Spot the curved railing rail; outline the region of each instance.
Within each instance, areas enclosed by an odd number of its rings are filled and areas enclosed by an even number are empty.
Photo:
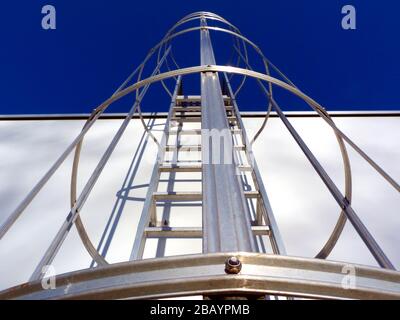
[[[214,296],[239,296],[257,297],[268,295],[314,298],[349,299],[400,299],[400,273],[388,270],[323,260],[263,254],[234,252],[229,253],[189,255],[125,262],[58,275],[56,288],[51,290],[43,290],[41,280],[14,287],[0,293],[0,299],[152,299],[199,295]],[[225,261],[233,255],[237,256],[243,264],[240,274],[225,274]]]

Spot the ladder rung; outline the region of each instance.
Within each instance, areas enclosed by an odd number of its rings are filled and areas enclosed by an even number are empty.
[[[201,122],[201,116],[192,116],[186,117],[188,116],[176,117],[176,116],[171,118],[171,121],[182,122]],[[237,121],[237,118],[234,116],[229,116],[227,117],[228,121]]]
[[[175,135],[179,133],[179,135],[201,135],[201,129],[193,129],[191,130],[173,130],[169,131],[169,133],[170,135],[175,134]],[[239,129],[230,129],[233,134],[240,134],[241,132],[241,130]]]
[[[201,122],[201,118],[200,116],[194,117],[196,116],[192,117],[188,117],[184,116],[186,117],[173,117],[172,116],[171,121],[180,122],[180,123],[185,122]]]
[[[201,116],[201,112],[199,111],[186,111],[176,110],[175,113],[175,117],[199,117]]]
[[[259,197],[259,192],[254,190],[255,191],[244,191],[244,194],[246,198],[254,199]]]
[[[199,95],[177,95],[176,97],[176,101],[183,102],[202,101],[201,100],[201,96]]]
[[[175,110],[175,114],[173,118],[177,118],[179,119],[185,117],[201,117],[202,112],[200,110],[198,111],[191,111],[179,110]],[[233,114],[231,110],[227,110],[227,116],[229,117],[233,117],[234,114]]]
[[[199,95],[186,95],[188,96],[183,95],[179,95],[177,96],[176,97],[176,101],[183,102],[194,102],[201,101],[201,96]],[[229,100],[230,99],[229,96],[225,95],[223,95],[223,99],[225,100]]]
[[[270,235],[270,230],[269,226],[252,226],[251,228],[253,232],[253,234],[257,236]]]
[[[180,146],[173,145],[169,145],[165,147],[165,151],[174,151],[178,149],[178,151],[201,151],[201,145],[178,145]],[[243,151],[245,150],[245,146],[243,145],[234,145],[234,149]]]
[[[200,112],[201,110],[201,106],[185,106],[187,107],[181,106],[176,106],[172,109],[176,112]]]
[[[201,201],[202,199],[202,192],[190,192],[180,191],[178,192],[157,192],[153,193],[153,199],[156,201]],[[259,196],[259,192],[257,191],[244,191],[244,193],[245,197],[251,199],[258,198]]]
[[[202,165],[187,165],[183,166],[177,165],[162,165],[158,168],[160,172],[201,172],[202,170]],[[250,172],[253,170],[251,166],[247,165],[238,165],[237,167],[240,171],[245,172]]]
[[[145,230],[145,234],[147,238],[202,238],[202,227],[146,227]],[[253,234],[257,236],[261,236],[270,235],[270,228],[267,226],[253,226],[251,227]]]
[[[201,129],[194,129],[190,130],[170,130],[169,132],[170,136],[172,134],[177,135],[175,134],[184,135],[201,135]]]
[[[156,201],[201,201],[202,199],[202,193],[200,192],[157,192],[153,193],[153,199]]]
[[[201,112],[202,108],[201,106],[176,106],[172,109],[176,112]],[[225,109],[229,111],[233,110],[233,106],[225,106]]]
[[[167,160],[169,159],[165,160],[162,162],[167,163],[181,164],[184,163],[200,163],[201,165],[202,161],[203,160],[195,159],[191,159],[175,160]]]
[[[146,237],[149,238],[202,238],[202,227],[147,227],[145,230]]]
[[[162,172],[201,172],[202,170],[202,166],[201,164],[199,165],[187,165],[183,166],[177,165],[162,165],[159,167],[159,171]]]
[[[165,147],[165,151],[176,151],[174,150],[183,151],[201,151],[201,145],[169,145]]]
[[[247,165],[239,165],[237,166],[240,171],[245,172],[252,172],[253,170],[253,168],[251,166]]]

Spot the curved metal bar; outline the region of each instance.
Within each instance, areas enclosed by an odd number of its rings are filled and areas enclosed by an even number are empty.
[[[316,256],[318,258],[324,259],[329,255],[335,246],[344,228],[347,218],[344,211],[341,211],[340,215],[334,228],[329,238],[324,246]],[[335,132],[336,137],[339,145],[344,166],[345,174],[345,195],[351,204],[352,192],[352,179],[350,163],[346,147],[345,146],[341,137]],[[265,66],[267,75],[270,75],[269,68],[270,64],[276,72],[287,82],[293,86],[296,87],[292,81],[287,77],[271,62],[267,59],[259,48],[254,43],[250,43],[262,58]],[[272,96],[272,82],[269,82],[269,90],[271,95],[268,95],[269,103],[267,113],[261,126],[253,138],[250,143],[253,144],[264,129],[266,125],[272,110],[272,104],[270,100]],[[246,64],[248,64],[248,59],[243,57],[240,51],[235,48],[239,55]],[[241,84],[235,93],[235,97],[241,88]],[[326,112],[326,116],[331,119],[329,115]],[[245,43],[245,39],[241,40]]]
[[[165,37],[169,36],[174,30],[181,25],[194,20],[199,20],[203,18],[209,20],[216,20],[218,21],[226,24],[231,28],[237,32],[240,33],[239,29],[231,23],[222,17],[211,12],[207,12],[202,11],[198,12],[195,12],[190,14],[186,16],[181,19],[170,28],[167,32]]]
[[[250,62],[248,60],[248,55],[245,43],[242,40],[243,45],[245,49],[245,55],[243,58],[240,47],[237,47],[234,43],[233,48],[233,50],[238,53],[238,60],[236,66],[239,67],[241,58],[242,59],[244,59],[245,63],[245,64]],[[234,93],[234,97],[236,97],[239,93],[245,83],[247,77],[243,75],[242,80],[239,85],[236,89]],[[232,36],[236,41],[240,46],[240,44],[239,39],[233,36]]]
[[[230,58],[228,61],[229,64],[227,65],[232,65],[235,57],[235,50],[232,46],[232,50]],[[240,61],[241,61],[239,56],[237,56],[236,58],[236,62],[233,66],[240,67]],[[235,43],[236,42],[237,42],[235,37],[232,36],[232,41],[234,47]],[[230,74],[229,76],[229,80],[230,80],[235,76],[234,74]]]
[[[171,34],[175,29],[181,25],[190,21],[197,20],[204,18],[208,20],[216,20],[218,21],[226,24],[234,30],[238,31],[239,33],[239,29],[231,23],[222,17],[212,13],[208,12],[197,12],[186,16],[180,20],[175,24],[168,30],[167,35]]]
[[[87,234],[83,224],[79,215],[78,214],[76,221],[76,226],[80,237],[85,247],[93,259],[98,265],[103,265],[108,263],[105,260],[101,255],[96,249],[90,240]],[[80,154],[84,136],[83,136],[76,147],[75,152],[74,158],[73,169],[71,175],[71,207],[73,207],[76,201],[76,189],[77,171],[79,162]],[[144,67],[147,62],[155,52],[155,48],[151,48],[143,61],[122,84],[114,93],[114,94],[118,92],[125,87],[138,71],[139,71],[138,79],[140,80]],[[145,131],[149,134],[147,126],[145,126],[142,114],[139,107],[139,115],[141,122],[144,127]],[[94,113],[93,112],[85,125],[86,126],[90,123],[93,118]],[[150,135],[155,142],[159,145],[157,140],[150,132]],[[160,57],[158,54],[157,62],[160,63]],[[170,46],[168,50],[172,50]]]
[[[240,33],[239,29],[226,20],[219,16],[208,12],[199,12],[186,16],[189,17],[196,15],[198,16],[194,19],[199,19],[206,15],[205,19],[210,19],[211,15],[215,19],[225,23],[237,32],[218,27],[205,26],[188,28],[175,33],[171,35],[170,33],[178,26],[186,22],[184,20],[186,17],[172,27],[167,33],[161,41],[150,50],[148,56],[151,56],[155,51],[155,50],[159,49],[158,60],[159,61],[160,54],[160,50],[162,46],[166,46],[170,41],[176,37],[184,34],[188,32],[195,31],[203,28],[216,31],[224,32],[241,39],[243,43],[246,42],[251,45],[262,58],[263,60],[270,64],[275,68],[276,68],[263,54],[259,47],[242,35]],[[138,77],[138,82],[141,78],[141,74],[145,65],[141,65],[140,71],[140,75]],[[245,52],[247,58],[247,51],[246,46],[244,46]],[[276,71],[280,72],[279,70]]]
[[[250,145],[254,145],[253,144],[264,129],[266,125],[270,115],[272,108],[271,98],[273,97],[272,84],[268,82],[269,88],[269,92],[267,92],[268,103],[268,107],[266,115],[263,122],[261,126],[254,136],[250,142]],[[252,70],[247,57],[243,57],[242,53],[240,52],[236,46],[235,45],[235,49],[239,56],[245,64],[247,68],[248,69]],[[266,74],[270,76],[269,66],[268,68],[268,63],[265,63]],[[235,97],[237,93],[238,92],[235,92]],[[239,87],[238,91],[241,88]]]
[[[175,38],[184,34],[202,29],[206,29],[216,31],[224,32],[230,34],[239,38],[251,45],[261,56],[265,58],[258,46],[256,45],[251,41],[242,35],[232,31],[218,27],[206,26],[196,26],[198,27],[193,27],[182,30],[175,33],[174,34],[165,36],[161,41],[150,50],[150,52],[154,52],[154,51],[159,49],[161,46],[165,45],[170,41]],[[143,68],[142,66],[141,71]],[[137,78],[140,79],[140,77]]]
[[[86,249],[94,261],[99,265],[104,265],[108,264],[106,260],[101,255],[97,250],[91,241],[88,235],[79,214],[78,214],[75,224],[79,235]],[[83,140],[83,138],[78,144],[75,149],[75,151],[73,163],[71,176],[70,193],[70,205],[72,209],[76,203],[77,177],[80,156]],[[89,117],[84,126],[84,128],[91,122],[93,117]]]
[[[347,220],[345,213],[342,211],[334,228],[329,238],[324,246],[321,250],[315,257],[323,259],[328,256],[333,249],[337,242],[339,238]],[[348,200],[351,200],[351,179],[350,164],[347,152],[342,152],[346,150],[342,140],[342,137],[336,133],[335,133],[340,147],[343,160],[345,164],[345,188]],[[263,57],[264,61],[268,64],[272,66],[275,71],[288,83],[297,89],[297,86],[269,60],[264,56]],[[261,134],[261,132],[265,126],[267,119],[269,116],[268,111],[265,120],[262,126],[259,131]],[[320,110],[316,112],[323,112],[326,118],[329,118],[333,122],[329,114],[324,111],[326,110]],[[369,162],[367,158],[362,155],[365,160]],[[377,168],[370,163],[375,169]],[[383,174],[377,170],[381,175]],[[253,140],[258,136],[256,135]],[[309,106],[313,108],[310,104]]]
[[[254,143],[260,135],[264,129],[265,128],[270,116],[270,114],[272,110],[272,103],[270,102],[269,101],[266,115],[264,118],[264,120],[262,124],[250,142],[251,145],[255,144]]]
[[[238,295],[252,297],[264,295],[278,295],[325,299],[400,299],[400,273],[383,269],[315,259],[290,257],[286,256],[240,252],[228,253],[189,255],[124,262],[96,268],[81,270],[57,276],[57,287],[52,290],[44,290],[40,281],[23,284],[0,292],[0,299],[114,299],[151,299],[196,295]],[[225,261],[234,254],[243,263],[240,274],[230,275],[225,273]],[[356,285],[346,284],[346,277],[349,270],[354,270]]]
[[[145,83],[158,81],[178,75],[184,75],[201,72],[222,72],[242,74],[268,82],[270,82],[294,94],[302,99],[310,105],[339,135],[383,176],[394,188],[400,192],[400,185],[392,178],[378,165],[369,157],[332,122],[325,114],[326,112],[324,108],[314,100],[296,88],[280,80],[258,72],[240,68],[223,66],[199,66],[197,67],[191,67],[164,73],[143,80],[119,92],[115,97],[111,97],[98,107],[97,110],[101,110],[107,105],[115,101],[133,91],[139,86],[143,86]]]
[[[157,145],[159,149],[161,146],[159,142],[153,134],[148,128],[146,124],[142,115],[142,113],[140,103],[138,103],[137,111],[139,115],[140,120],[142,124],[142,125],[147,133]]]
[[[194,31],[199,30],[197,29],[189,28],[178,32],[171,37],[171,33],[179,26],[187,22],[194,20],[198,20],[204,18],[213,20],[217,20],[228,25],[236,35],[236,31],[240,36],[240,30],[235,26],[223,18],[219,16],[212,13],[206,12],[200,12],[191,14],[183,18],[179,21],[169,30],[164,38],[168,38],[164,45],[161,46],[158,51],[158,58],[161,52],[161,47],[165,46],[170,43],[173,38],[178,35],[181,35],[187,32]],[[236,91],[235,96],[240,90],[246,79],[244,75],[241,83]],[[246,48],[244,40],[242,40],[243,45],[246,58],[248,57],[247,52],[247,48]],[[178,68],[180,67],[175,63]],[[213,26],[209,28],[214,28]],[[221,28],[220,28],[222,30],[226,30]],[[236,40],[238,39],[234,37]],[[236,66],[238,67],[238,63]],[[204,27],[207,28],[209,27]]]
[[[167,68],[168,71],[170,71],[173,69],[170,66],[168,59],[168,57],[170,57],[172,61],[175,65],[178,70],[179,68],[179,66],[177,66],[176,62],[173,57],[172,54],[172,46],[170,52],[170,53],[166,60],[165,59],[165,64]],[[171,93],[171,97],[172,99],[172,94],[170,90],[168,88],[168,92]]]
[[[74,223],[94,186],[121,137],[125,131],[133,115],[137,110],[140,103],[147,91],[151,83],[145,84],[143,89],[126,117],[104,153],[99,162],[86,183],[80,195],[74,205],[71,209],[70,212],[37,266],[30,279],[31,281],[34,280],[39,279],[43,276],[42,271],[43,266],[51,264]],[[157,65],[152,74],[153,78],[158,73],[161,66],[164,62],[166,55],[164,55],[160,62]],[[121,93],[132,87],[132,86],[118,92],[109,99],[116,101],[122,97]],[[104,106],[103,110],[108,107],[109,104]]]
[[[141,122],[143,127],[146,132],[152,139],[157,145],[160,148],[160,144],[156,138],[152,133],[147,127],[144,120],[141,110],[140,103],[138,103],[137,111]],[[171,50],[171,46],[170,45],[164,52],[164,53],[162,58],[165,62]],[[138,74],[137,81],[137,82],[141,80],[142,75],[144,68],[145,65],[143,64]],[[164,82],[165,81],[161,81],[162,84],[167,93],[172,97],[172,95],[166,86]],[[136,90],[136,102],[138,102],[140,93],[140,89]],[[159,65],[161,61],[159,54],[160,50],[158,53],[157,62],[158,66]]]
[[[180,67],[176,61],[175,57],[174,56],[172,48],[171,49],[170,56],[175,65],[178,70]]]
[[[239,37],[238,39],[237,37],[232,35],[233,41],[233,51],[235,52],[238,50],[240,54],[242,52],[241,47],[242,46],[243,46],[244,56],[245,61],[248,63],[249,61],[248,57],[248,53],[246,43],[244,40],[239,41]],[[238,87],[234,93],[235,98],[236,97],[240,91],[244,84],[247,78],[246,76],[243,76],[243,78],[241,82]],[[236,66],[239,67],[241,57],[238,54],[238,60]],[[241,34],[240,30],[238,28],[236,32],[239,34]],[[232,31],[235,31],[233,28]],[[236,48],[235,45],[235,41],[236,43]]]
[[[400,185],[392,178],[348,137],[325,115],[326,111],[321,105],[298,89],[276,78],[251,70],[233,67],[223,66],[199,66],[195,67],[191,67],[164,73],[142,80],[133,85],[122,90],[115,95],[115,96],[108,99],[99,106],[96,110],[101,110],[110,104],[147,83],[151,83],[179,75],[186,75],[201,72],[225,72],[229,73],[242,74],[268,82],[270,82],[292,93],[302,99],[310,105],[340,136],[372,166],[380,173],[382,177],[386,179],[396,190],[400,192]]]
[[[168,88],[164,81],[161,81],[161,83],[163,87],[166,92],[172,99],[172,95],[173,96],[171,92]],[[171,69],[168,62],[168,56],[172,54],[172,48],[173,47],[169,46],[170,50],[169,54],[165,60],[165,64],[167,68],[168,71],[171,71]],[[158,51],[157,58],[157,62],[158,64],[160,60],[160,56],[161,48],[163,47],[160,47]],[[164,46],[164,55],[166,50],[166,49]],[[174,58],[173,61],[175,61]],[[179,68],[178,65],[177,68]]]
[[[347,220],[346,213],[342,210],[333,230],[332,231],[328,239],[323,247],[316,256],[316,258],[323,259],[327,258],[332,251],[341,235]],[[345,176],[345,194],[350,204],[352,197],[352,178],[350,162],[347,150],[340,135],[339,136],[335,131],[335,135],[339,145],[344,166]],[[264,129],[270,115],[272,109],[272,105],[270,102],[269,105],[266,116],[262,125],[251,141],[251,143],[255,143],[254,142]],[[275,67],[275,68],[285,79],[288,82],[293,86],[297,88],[290,79],[287,78],[280,70]],[[334,121],[327,112],[324,112],[325,116]],[[268,65],[268,61],[266,61],[266,65]]]
[[[198,27],[193,27],[182,30],[170,35],[169,36],[169,32],[164,38],[155,48],[161,47],[161,46],[165,45],[178,36],[185,34],[189,32],[205,29],[222,32],[227,33],[235,37],[241,39],[245,43],[250,44],[259,55],[262,59],[266,69],[266,73],[269,74],[268,64],[273,65],[269,61],[264,55],[257,45],[245,37],[241,34],[230,30],[218,27],[206,26],[196,26]],[[247,49],[245,49],[246,58],[247,56]],[[272,89],[272,86],[269,87]]]
[[[138,104],[137,109],[138,114],[143,127],[146,132],[152,139],[157,145],[159,147],[161,146],[160,145],[158,141],[155,137],[147,127],[143,118],[143,117],[140,106],[139,97],[140,93],[139,89],[137,90],[136,91],[136,103]],[[137,81],[140,81],[141,79],[145,64],[143,64],[139,71],[137,79]],[[164,53],[162,58],[165,62],[166,60],[171,48],[171,46],[169,46],[167,50],[166,49]],[[164,82],[162,80],[162,83],[168,94],[170,92],[169,91],[165,86]],[[157,65],[159,65],[161,61],[158,57],[157,61]]]
[[[184,17],[172,26],[167,32],[164,38],[168,37],[169,35],[181,25],[193,20],[198,20],[202,18],[204,18],[210,20],[216,20],[218,21],[226,24],[234,30],[239,33],[240,33],[239,29],[228,21],[220,16],[210,12],[195,12]]]
[[[172,98],[172,94],[167,86],[164,81],[161,81],[161,83],[165,91],[170,97],[171,98]],[[168,71],[172,70],[168,67],[168,69],[167,67]]]
[[[90,255],[95,262],[99,265],[104,265],[108,264],[104,257],[100,254],[91,241],[87,233],[79,214],[78,213],[75,223],[78,233],[81,239],[83,244]],[[76,202],[77,177],[77,173],[79,164],[80,155],[84,137],[82,137],[75,149],[74,159],[73,164],[71,175],[70,197],[70,201],[71,209],[73,208]],[[135,70],[114,93],[114,94],[118,92],[132,79],[135,74],[139,71],[139,78],[141,75],[144,67],[148,59],[154,54],[154,50],[150,50],[144,61],[138,66]],[[149,134],[156,144],[160,147],[159,143],[152,133],[150,132],[145,124],[140,107],[139,103],[137,109],[141,122],[144,127],[145,131]],[[93,113],[88,119],[84,126],[84,128],[91,122],[93,118]],[[169,47],[164,54],[165,60],[171,49],[171,47]],[[158,59],[158,63],[160,63],[160,59]]]
[[[264,129],[269,119],[271,111],[272,111],[272,104],[271,99],[273,99],[272,83],[268,83],[269,87],[269,94],[267,95],[268,101],[268,107],[266,115],[263,123],[260,128],[257,132],[252,139],[250,143],[253,144]],[[267,62],[264,60],[263,60],[265,67],[267,75],[270,75],[270,72],[268,62]]]
[[[318,254],[314,257],[321,259],[326,259],[332,251],[340,237],[347,221],[346,213],[342,210],[337,221],[335,226],[325,244]],[[352,176],[350,160],[348,154],[347,149],[341,136],[336,132],[334,132],[340,149],[341,154],[344,167],[345,189],[345,195],[350,204],[352,200]],[[324,113],[329,119],[333,120],[325,110]]]
[[[329,255],[335,246],[343,230],[347,220],[347,218],[344,211],[342,211],[333,230],[324,246],[316,256],[317,258],[324,259],[329,256]],[[351,204],[352,192],[352,177],[350,163],[346,147],[345,147],[342,137],[335,132],[336,138],[338,142],[341,152],[342,159],[344,164],[345,176],[345,191],[346,197]],[[283,79],[294,87],[298,88],[294,83],[271,62],[263,55],[264,63],[271,65],[273,68]],[[264,122],[260,129],[257,133],[253,139],[253,143],[255,140],[265,127],[267,121],[271,110],[270,105]],[[324,113],[325,117],[333,122],[333,120],[325,110],[320,110],[320,112]],[[311,105],[308,106],[312,107]]]
[[[142,83],[158,81],[170,77],[178,75],[184,75],[199,72],[222,72],[244,74],[265,81],[270,82],[283,88],[301,98],[313,107],[323,119],[327,119],[327,122],[335,131],[338,134],[348,142],[350,141],[354,146],[355,144],[339,130],[333,122],[326,117],[323,107],[311,98],[306,95],[299,90],[278,79],[250,70],[232,67],[220,66],[201,66],[199,67],[193,67],[164,73],[144,80],[123,90],[117,94],[115,98],[111,98],[104,103],[107,105],[111,103],[135,89],[135,85],[142,85]],[[351,217],[351,221],[359,234],[381,266],[389,268],[393,268],[393,266],[387,258],[377,243],[352,209],[350,205],[349,200],[343,197],[340,192],[323,169],[320,166],[318,169],[321,177],[324,181],[331,192],[335,199],[345,211],[347,216]],[[397,184],[392,178],[385,173],[395,184]],[[377,164],[375,164],[380,170],[384,172]],[[358,146],[355,147],[362,151]],[[317,161],[313,159],[309,161]]]
[[[222,28],[214,27],[204,27],[208,29],[230,33],[234,36],[241,38],[243,42],[246,42],[250,44],[262,58],[264,64],[270,65],[284,80],[293,86],[295,86],[269,59],[265,57],[265,56],[259,47],[241,34],[239,29],[235,26],[223,18],[219,16],[212,13],[206,12],[199,12],[188,15],[179,21],[168,31],[166,36],[168,36],[169,40],[175,37],[173,34],[171,38],[169,35],[174,30],[180,25],[186,22],[194,19],[198,19],[202,18],[204,14],[210,15],[216,17],[221,22],[225,23],[234,30],[227,30]],[[190,29],[182,30],[189,32],[195,30],[192,28],[188,28]],[[181,31],[176,33],[176,36],[186,33]],[[209,17],[205,17],[206,19],[210,19]],[[194,18],[190,17],[197,16]],[[188,20],[187,18],[191,18]]]
[[[317,258],[324,259],[329,256],[329,255],[335,246],[343,230],[347,220],[346,213],[342,210],[336,223],[334,228],[329,237],[327,241],[323,247],[316,256]],[[339,146],[344,167],[345,181],[345,196],[351,204],[352,196],[352,178],[351,167],[349,158],[347,150],[342,138],[334,131],[335,136],[337,140]],[[265,127],[269,118],[272,108],[272,103],[271,99],[273,99],[272,91],[266,90],[263,84],[259,83],[262,89],[264,94],[267,96],[269,105],[268,104],[268,109],[262,125],[255,135],[250,143],[252,145],[261,133]],[[243,56],[240,51],[237,51],[238,54],[245,63],[250,71],[252,69],[247,60]],[[323,112],[330,120],[331,118],[327,112]],[[269,75],[268,63],[266,63],[265,65]],[[269,83],[269,90],[272,90],[272,85],[273,84]]]
[[[202,18],[204,18],[210,20],[216,20],[223,23],[227,24],[233,31],[238,33],[239,34],[240,34],[240,30],[238,28],[228,21],[220,16],[210,12],[195,12],[197,13],[190,14],[186,16],[180,20],[172,27],[170,28],[166,34],[166,37],[170,35],[176,28],[183,24],[193,20],[198,20]]]

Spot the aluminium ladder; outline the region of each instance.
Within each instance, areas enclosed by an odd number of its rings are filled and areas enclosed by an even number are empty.
[[[180,136],[202,136],[202,127],[186,129],[186,124],[202,124],[202,101],[201,96],[185,95],[179,94],[181,84],[180,79],[176,87],[166,121],[161,145],[150,181],[150,185],[147,193],[132,252],[131,260],[137,260],[142,259],[147,239],[157,239],[161,240],[170,239],[203,238],[203,231],[201,227],[178,227],[171,225],[168,219],[157,218],[157,206],[167,202],[172,206],[184,202],[202,201],[204,194],[200,191],[172,191],[162,192],[158,190],[161,173],[169,174],[168,183],[173,184],[177,172],[187,173],[192,172],[202,172],[202,159],[188,160],[180,160],[180,154],[185,153],[198,153],[202,148],[202,144],[182,144]],[[234,166],[238,169],[243,194],[248,212],[254,213],[249,226],[256,244],[256,252],[265,252],[263,237],[268,237],[271,242],[272,252],[284,254],[284,248],[280,240],[279,232],[273,219],[272,211],[243,127],[243,123],[235,101],[230,92],[222,96],[224,103],[224,111],[231,135],[236,162]],[[172,153],[171,160],[166,159],[168,153]],[[218,167],[224,164],[217,164]]]
[[[27,283],[0,292],[0,299],[65,299],[72,298],[123,299],[158,298],[200,295],[207,297],[272,297],[361,298],[400,298],[400,275],[353,209],[351,201],[351,170],[345,143],[351,147],[400,193],[400,185],[392,178],[339,129],[323,107],[302,92],[278,69],[268,60],[257,46],[241,34],[239,29],[221,17],[209,12],[198,12],[186,16],[175,24],[113,95],[95,109],[78,135],[0,227],[0,241],[39,192],[75,148],[75,154],[71,177],[71,210]],[[325,246],[315,258],[287,256],[239,111],[236,98],[246,78],[255,78],[270,103],[264,124],[273,108],[338,204],[341,211],[336,225]],[[100,253],[90,239],[80,218],[84,204],[135,112],[141,115],[140,104],[150,84],[161,81],[172,98],[161,143],[153,170],[129,262],[109,263],[104,252]],[[341,150],[345,172],[345,194],[340,191],[287,118],[271,94],[273,84],[301,98],[333,129]],[[85,135],[110,104],[136,90],[135,102],[78,196],[77,191],[77,173],[82,143]],[[40,285],[45,275],[42,268],[51,264],[71,229],[75,224],[83,244],[97,265],[57,276],[57,288],[48,291]],[[381,268],[376,268],[350,264],[356,272],[357,288],[343,287],[344,270],[348,270],[350,263],[325,260],[336,244],[348,219]],[[172,56],[172,39],[195,30],[200,32],[200,65],[181,69]],[[217,64],[210,36],[210,30],[231,35],[235,41],[233,46],[239,58],[236,67]],[[183,242],[188,238],[202,239],[202,249],[193,254],[166,256],[166,239],[173,239]],[[175,224],[170,209],[193,202],[201,206],[201,226],[188,218],[184,227]],[[185,75],[200,73],[201,95],[191,96],[183,92],[182,82]],[[180,175],[194,173],[201,177],[192,181],[201,182],[201,189],[180,191],[173,188]],[[265,72],[254,71],[248,59],[246,46],[254,48],[264,64]],[[143,259],[148,239],[157,239],[157,259]],[[157,64],[149,77],[141,78],[145,63],[157,52]],[[243,75],[242,82],[233,94],[228,75]],[[162,80],[176,79],[175,91],[172,95]],[[178,28],[193,20],[200,20],[200,27]],[[184,143],[184,137],[201,138],[201,142]],[[166,57],[170,57],[178,69],[170,70]],[[167,182],[167,191],[159,190],[162,182]],[[273,69],[279,77],[270,76],[269,68]],[[139,77],[135,83],[129,84],[137,72]],[[184,160],[184,154],[198,157]],[[165,64],[169,72],[160,72]],[[165,208],[161,216],[157,211],[161,207]],[[244,63],[247,68],[240,68],[240,62]],[[269,90],[263,85],[267,81]]]
[[[273,253],[284,254],[285,250],[253,155],[251,151],[236,102],[226,74],[224,74],[222,87],[218,72],[202,72],[201,77],[201,96],[182,96],[182,79],[178,78],[165,125],[164,134],[157,158],[158,160],[154,167],[131,255],[131,260],[142,259],[147,238],[203,238],[203,253],[230,252],[259,252],[259,247],[256,237],[269,236]],[[157,221],[157,203],[162,202],[198,201],[202,200],[202,228],[178,228],[170,225],[168,219]],[[170,172],[169,180],[172,184],[176,172],[202,172],[202,192],[157,192],[161,172]],[[209,29],[204,28],[200,31],[201,65],[216,65]],[[197,152],[201,150],[201,157],[194,164],[184,165],[179,160],[179,154],[183,152]],[[180,145],[181,134],[201,134],[201,145]],[[201,124],[201,127],[191,131],[185,130],[187,122]],[[250,173],[254,188],[247,190],[249,186],[245,172]],[[172,162],[165,163],[165,154],[173,151]],[[255,217],[251,218],[250,211],[254,199],[255,203]],[[223,150],[224,159],[215,159],[215,154]],[[201,26],[207,26],[206,19],[201,18]],[[175,135],[174,144],[169,144],[171,135]],[[223,139],[223,148],[219,145],[221,136]],[[231,161],[225,161],[226,152]]]

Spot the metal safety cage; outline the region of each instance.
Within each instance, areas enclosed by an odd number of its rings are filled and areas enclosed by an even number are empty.
[[[287,297],[364,299],[385,298],[400,298],[400,275],[352,207],[352,175],[347,149],[349,146],[371,165],[395,190],[400,191],[400,185],[392,178],[343,132],[336,125],[328,113],[321,105],[298,89],[277,67],[268,60],[258,46],[241,34],[238,28],[220,16],[209,12],[197,12],[186,16],[175,24],[114,93],[93,111],[79,134],[1,226],[0,235],[1,240],[72,151],[75,151],[71,177],[70,212],[34,271],[29,282],[0,292],[0,299],[44,299],[111,298],[124,299],[159,298],[194,295],[202,295],[207,298],[236,297],[267,299],[283,296]],[[264,130],[272,110],[275,111],[340,207],[338,220],[326,243],[314,258],[287,257],[281,234],[252,150],[252,145]],[[137,113],[144,129],[159,148],[139,222],[129,261],[111,264],[92,242],[80,217],[85,203],[131,119]],[[273,90],[276,85],[304,100],[332,129],[340,148],[345,176],[344,192],[340,191],[283,112],[274,97]],[[85,136],[103,113],[112,103],[131,93],[135,95],[135,102],[78,196],[77,191],[78,170],[82,145]],[[94,261],[89,268],[57,276],[57,289],[45,291],[41,284],[43,267],[52,263],[74,224],[86,249]],[[348,219],[380,266],[376,268],[329,261],[325,260],[337,243]],[[237,98],[248,77],[255,79],[267,100],[268,106],[265,119],[254,137],[248,138],[240,113]],[[171,99],[170,106],[161,141],[157,140],[144,122],[141,109],[141,103],[150,85],[159,81]],[[202,208],[202,227],[178,227],[170,225],[168,220],[158,221],[157,204],[166,201],[171,202],[200,201]],[[202,238],[202,254],[143,259],[146,242],[149,238],[164,239]],[[184,34],[194,32],[200,33],[200,65],[181,69],[173,53],[174,39]],[[178,172],[197,172],[201,174],[201,191],[163,192],[158,191],[162,173],[168,173],[171,182]],[[220,32],[232,37],[232,52],[236,66],[216,65],[211,32]],[[193,95],[183,90],[184,77],[191,74],[200,74],[201,95]],[[201,159],[185,165],[178,159],[179,152],[201,152]],[[350,266],[354,269],[357,279],[357,287],[348,286],[343,282],[344,270]],[[265,70],[254,71],[249,60],[249,49],[255,51]],[[180,138],[184,135],[198,135],[202,144],[190,145],[182,144]],[[156,60],[154,70],[147,78],[143,78],[144,69],[152,58]],[[269,240],[271,252],[267,253],[259,238]],[[234,75],[240,76],[239,84],[234,89],[230,83]],[[186,129],[186,123],[198,123],[197,129]],[[176,84],[172,91],[166,83],[171,78]],[[168,152],[174,152],[171,161],[164,160]],[[216,153],[224,153],[224,160],[216,159]],[[185,27],[197,21],[199,26]],[[223,139],[223,147],[214,143]],[[254,187],[250,190],[245,188],[250,182]],[[167,67],[167,72],[160,72],[163,67]],[[273,78],[271,71],[279,76]]]

